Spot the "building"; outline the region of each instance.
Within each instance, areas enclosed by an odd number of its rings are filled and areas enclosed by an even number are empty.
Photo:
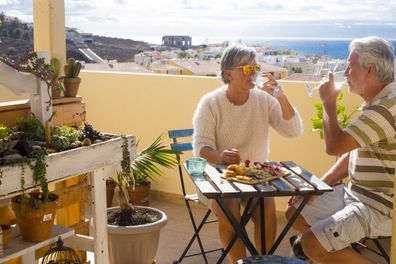
[[[151,71],[140,65],[139,64],[127,62],[128,63],[119,63],[114,60],[110,60],[112,61],[106,61],[103,63],[85,63],[83,64],[83,68],[84,70],[95,71],[99,71],[118,72],[139,73],[151,73]]]
[[[179,67],[181,70],[180,74],[183,75],[210,76],[218,76],[220,72],[220,62],[216,60],[169,60],[168,65]]]
[[[288,69],[280,67],[276,65],[259,62],[259,63],[261,67],[261,71],[265,73],[271,73],[277,80],[286,78],[288,75]]]
[[[176,47],[180,47],[178,48],[185,47],[191,47],[192,45],[192,38],[189,36],[179,36],[167,35],[162,37],[162,44],[163,46]]]

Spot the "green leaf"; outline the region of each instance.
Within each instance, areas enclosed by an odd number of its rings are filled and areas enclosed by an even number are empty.
[[[343,93],[341,92],[338,96],[336,100],[337,104],[336,113],[337,111],[337,117],[341,128],[344,128],[350,123],[352,114],[356,112],[357,111],[361,111],[361,106],[360,106],[355,109],[349,114],[346,113],[346,106],[340,103],[343,97]],[[314,104],[314,108],[316,109],[316,114],[317,115],[312,118],[311,117],[312,130],[318,132],[322,140],[324,138],[323,129],[323,104],[324,103],[320,102]]]

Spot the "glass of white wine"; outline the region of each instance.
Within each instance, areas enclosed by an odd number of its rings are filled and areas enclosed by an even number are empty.
[[[256,72],[255,79],[255,83],[257,88],[261,88],[264,84],[267,80],[268,82],[268,78],[267,78],[263,76],[263,72],[261,70],[260,72]]]
[[[318,84],[314,85],[313,85],[309,83],[305,84],[307,92],[310,97],[312,97],[313,93],[314,90],[318,90],[321,84],[327,79],[327,75],[330,70],[328,69],[321,69],[319,73],[320,74],[316,74],[313,76],[318,76],[322,77],[321,81]],[[345,83],[345,81],[337,81],[336,80],[335,85],[336,90],[340,90]],[[334,78],[338,77],[342,77],[344,73],[344,71],[333,71],[333,74]]]

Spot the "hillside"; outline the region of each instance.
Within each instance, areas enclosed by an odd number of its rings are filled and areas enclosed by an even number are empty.
[[[133,60],[134,55],[142,51],[150,49],[150,44],[145,42],[132,40],[131,39],[113,38],[93,35],[94,43],[87,43],[87,46],[97,54],[103,59],[115,59],[121,62],[127,62]]]
[[[125,62],[132,61],[135,54],[144,50],[150,49],[150,44],[144,42],[125,39],[104,37],[100,36],[94,36],[94,43],[87,43],[87,46],[96,53],[103,59],[113,60],[117,60],[120,62]],[[9,57],[15,58],[28,52],[33,50],[33,41],[30,39],[27,40],[10,37],[0,37],[0,56],[4,57],[8,56]],[[78,47],[74,43],[67,41],[67,56],[68,58],[72,57],[78,60],[87,60],[78,50]]]
[[[10,19],[5,16],[4,13],[0,13],[0,56],[5,57],[10,57],[14,59],[28,52],[33,50],[33,30],[17,18]],[[93,35],[93,43],[85,43],[89,48],[96,53],[103,59],[113,60],[117,60],[120,62],[125,62],[132,61],[135,54],[144,50],[150,49],[150,44],[142,41],[135,41],[130,39],[114,38]],[[73,57],[78,60],[87,60],[78,50],[78,47],[71,41],[67,41],[67,58]]]

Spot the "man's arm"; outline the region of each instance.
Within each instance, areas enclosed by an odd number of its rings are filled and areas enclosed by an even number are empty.
[[[336,100],[339,93],[335,89],[334,81],[334,77],[331,72],[329,75],[329,80],[323,83],[320,87],[320,96],[323,102],[324,111],[323,112],[323,124],[324,136],[326,148],[326,152],[330,155],[340,156],[356,148],[360,147],[357,141],[349,134],[343,130],[340,126],[338,122],[337,109],[337,105]]]
[[[336,107],[336,102],[326,102],[325,100],[324,105],[323,120],[324,140],[325,138],[326,152],[331,155],[339,156],[359,147],[358,142],[349,134],[343,130],[341,128],[338,122],[338,119]]]
[[[332,185],[347,177],[348,173],[349,153],[347,153],[340,157],[334,165],[325,173],[321,179],[326,183],[329,185]]]

